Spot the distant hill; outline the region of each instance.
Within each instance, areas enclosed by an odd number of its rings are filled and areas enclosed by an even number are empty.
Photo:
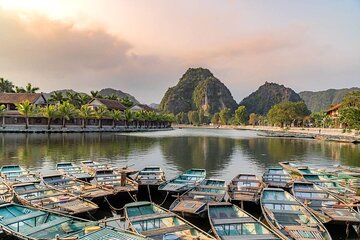
[[[283,85],[279,85],[279,84],[267,82],[261,86],[254,92],[240,102],[239,105],[244,105],[246,108],[248,113],[254,113],[262,115],[266,115],[272,106],[279,103],[283,101],[289,101],[296,102],[302,100],[300,96],[294,91],[290,88],[288,88]]]
[[[189,68],[186,72],[180,79],[177,85],[168,89],[161,102],[159,108],[164,111],[176,114],[180,112],[190,112],[188,111],[203,109],[209,106],[208,111],[212,114],[226,107],[230,108],[232,112],[237,108],[237,104],[227,87],[211,73],[208,69],[200,68]]]
[[[159,109],[160,104],[156,103],[153,103],[149,104],[149,108],[150,107],[154,109]]]
[[[334,89],[330,89],[323,91],[311,92],[313,91],[304,91],[299,93],[300,96],[304,101],[309,109],[313,112],[317,112],[319,111],[328,109],[331,105],[334,105],[342,101],[343,97],[349,92],[354,91],[359,91],[360,89],[360,88],[352,87],[354,88]]]
[[[78,92],[71,89],[63,89],[59,90],[52,91],[49,93],[43,93],[43,94],[46,99],[50,98],[51,94],[55,92],[61,92],[64,97],[65,97],[67,92],[74,93],[78,93],[82,95],[87,94],[83,92]]]
[[[99,94],[102,96],[106,96],[115,95],[121,98],[125,98],[127,97],[133,102],[136,104],[137,104],[141,103],[133,96],[127,93],[120,91],[122,90],[117,90],[110,88],[106,88],[101,90],[100,89]]]

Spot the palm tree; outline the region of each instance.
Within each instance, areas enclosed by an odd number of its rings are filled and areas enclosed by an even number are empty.
[[[78,98],[81,105],[84,105],[88,103],[91,99],[91,97],[89,95],[85,94],[79,94],[79,97]]]
[[[18,93],[25,93],[26,92],[24,88],[16,86],[15,87],[15,92]]]
[[[100,91],[90,91],[90,96],[93,98],[102,98],[102,97],[99,92]]]
[[[12,82],[8,80],[3,79],[5,78],[0,78],[0,92],[6,92],[10,93],[15,91],[13,90],[14,86]]]
[[[101,105],[95,109],[95,113],[94,114],[97,119],[98,119],[99,123],[99,128],[102,128],[102,120],[108,113],[109,112],[106,106],[105,105]]]
[[[118,110],[113,110],[109,112],[109,116],[113,119],[112,127],[115,128],[116,126],[116,121],[119,121],[124,119],[124,115],[122,111]]]
[[[58,115],[58,110],[56,106],[54,105],[47,105],[47,106],[40,109],[40,111],[43,117],[47,118],[47,129],[49,130],[50,128],[51,120],[56,118]]]
[[[78,116],[82,118],[82,122],[83,128],[86,128],[87,120],[93,116],[94,114],[94,112],[92,108],[87,104],[83,105],[82,105],[80,109],[78,111]]]
[[[28,83],[25,87],[25,92],[28,93],[35,93],[41,88],[37,87],[33,87],[31,83]]]
[[[114,100],[118,101],[119,99],[117,95],[114,94],[110,94],[112,95],[106,96],[106,99],[113,100]]]
[[[123,98],[122,98],[119,100],[121,104],[122,104],[126,107],[129,108],[133,106],[134,105],[133,101],[132,101],[127,97]]]
[[[66,101],[61,104],[60,104],[58,108],[59,114],[62,119],[62,127],[65,128],[66,126],[66,120],[69,120],[76,115],[76,110],[75,106],[67,101]]]
[[[72,92],[68,91],[67,93],[66,91],[66,96],[68,101],[77,108],[79,108],[81,105],[80,94],[76,92]]]
[[[128,124],[134,120],[134,115],[132,111],[128,109],[126,109],[124,113],[125,121],[126,128],[130,125]]]
[[[35,106],[32,104],[27,100],[26,100],[23,102],[18,104],[14,104],[16,105],[16,108],[20,114],[24,116],[26,121],[25,124],[25,129],[28,129],[29,123],[29,118],[35,111]]]
[[[50,98],[48,99],[49,101],[59,103],[59,104],[63,102],[64,101],[64,97],[62,92],[60,91],[53,91],[55,92],[51,93]]]
[[[7,109],[5,105],[3,104],[1,105],[0,106],[0,115],[2,118],[2,124],[0,125],[2,128],[5,124],[5,116],[4,116]]]

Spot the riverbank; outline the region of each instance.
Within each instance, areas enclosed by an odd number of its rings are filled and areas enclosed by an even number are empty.
[[[82,133],[105,132],[112,132],[116,133],[129,132],[146,132],[165,131],[169,131],[174,129],[172,127],[156,128],[149,128],[131,127],[119,126],[114,128],[109,126],[104,126],[101,128],[94,126],[90,126],[83,128],[76,126],[70,126],[63,128],[60,126],[54,126],[49,129],[45,126],[31,126],[27,129],[22,126],[6,126],[6,128],[0,128],[0,133]]]
[[[343,133],[344,129],[332,128],[306,128],[292,127],[288,129],[283,129],[278,127],[264,126],[242,126],[228,125],[222,126],[212,125],[197,126],[199,127],[188,125],[174,125],[173,128],[198,128],[221,129],[227,129],[248,130],[257,131],[259,136],[272,137],[300,138],[310,139],[314,139],[328,141],[346,142],[353,143],[360,143],[360,134],[354,130],[350,132],[344,132]]]

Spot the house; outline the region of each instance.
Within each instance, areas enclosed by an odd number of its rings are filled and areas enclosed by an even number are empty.
[[[33,104],[38,106],[45,105],[47,104],[46,100],[43,94],[41,93],[0,93],[0,105],[5,105],[8,111],[16,111],[16,104],[22,103],[23,102],[27,100],[28,101]]]
[[[115,100],[106,99],[100,98],[93,98],[88,104],[91,108],[95,109],[100,106],[102,105],[107,107],[110,110],[116,110],[125,111],[126,109],[126,107],[119,102]]]
[[[155,112],[156,110],[145,104],[137,104],[133,105],[130,109],[132,111],[142,111],[140,110]]]
[[[331,107],[327,110],[326,109],[326,114],[331,117],[335,118],[339,116],[339,108],[341,107],[341,103],[339,103]]]

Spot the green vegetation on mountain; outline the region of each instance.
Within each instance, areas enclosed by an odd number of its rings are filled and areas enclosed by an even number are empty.
[[[205,116],[220,111],[224,108],[229,108],[232,112],[236,109],[237,105],[230,92],[226,86],[211,73],[208,69],[200,68],[189,68],[186,72],[180,79],[177,85],[168,89],[163,98],[160,104],[160,109],[166,112],[171,112],[175,114],[182,112],[186,113],[192,111],[198,111],[203,110]]]
[[[122,92],[121,90],[117,90],[110,88],[105,88],[101,90],[97,93],[103,97],[116,96],[120,99],[126,98],[130,100],[135,104],[139,104],[140,102],[133,96],[128,93]]]
[[[298,125],[303,125],[303,121],[305,117],[309,115],[310,113],[306,106],[304,102],[302,101],[296,102],[284,101],[282,102],[277,104],[273,106],[272,106],[267,115],[267,118],[271,124],[283,127],[284,126],[290,126],[291,124]]]
[[[354,91],[345,95],[344,99],[341,103],[340,114],[340,121],[345,124],[347,128],[353,129],[360,130],[360,91]]]
[[[299,93],[300,97],[304,100],[309,109],[313,112],[317,112],[322,110],[326,110],[332,105],[334,105],[340,103],[343,99],[346,94],[353,91],[359,91],[360,89],[360,88],[357,88],[353,87],[355,88],[333,89],[327,89],[329,90],[315,92],[311,91],[304,91]]]
[[[256,91],[252,93],[247,97],[242,100],[239,105],[242,105],[246,107],[248,113],[255,113],[263,116],[267,114],[271,107],[281,102],[286,101],[296,102],[301,101],[300,96],[290,88],[286,88],[285,86],[274,83],[265,82],[265,84],[259,87]]]

